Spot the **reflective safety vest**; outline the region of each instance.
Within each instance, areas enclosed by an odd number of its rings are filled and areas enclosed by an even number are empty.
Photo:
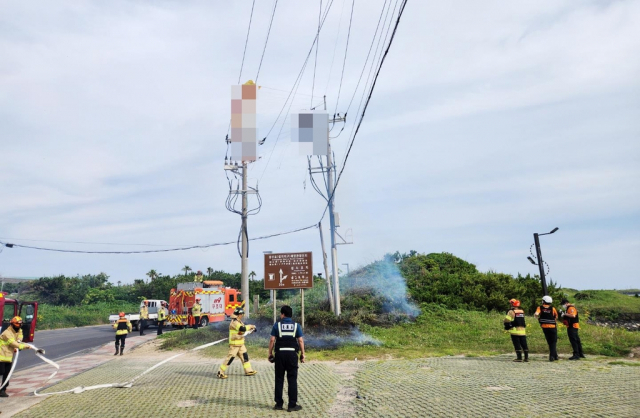
[[[276,352],[283,351],[293,351],[298,352],[299,348],[297,340],[295,337],[297,330],[298,324],[294,322],[288,322],[284,323],[281,321],[277,323],[278,331],[278,336],[276,337],[275,348]]]
[[[543,304],[542,306],[539,306],[539,314],[538,321],[543,328],[556,328],[556,322],[557,312],[554,316],[555,309],[552,306]]]
[[[247,331],[247,327],[236,317],[234,317],[231,322],[229,326],[229,344],[233,346],[239,346],[244,345],[245,342],[243,334]]]
[[[158,318],[157,316],[158,321],[164,321],[166,317],[164,307],[158,307]]]
[[[13,353],[15,349],[24,350],[27,346],[27,344],[22,343],[23,335],[22,329],[16,332],[10,324],[9,326],[0,336],[0,362],[7,362],[11,363],[13,359]]]
[[[148,309],[146,306],[144,306],[140,308],[140,318],[143,319],[147,319],[149,318]]]
[[[564,322],[566,326],[570,328],[579,328],[579,315],[577,309],[573,304],[568,304],[567,307],[567,314],[571,308],[573,308],[575,312],[575,316],[574,318],[570,318],[565,316],[563,319],[563,324]]]
[[[195,318],[196,317],[201,315],[202,308],[200,304],[197,303],[193,305],[192,310],[192,314]]]
[[[505,318],[506,320],[510,320],[511,327],[509,330],[510,334],[515,335],[522,335],[522,336],[526,335],[526,330],[525,315],[523,310],[519,308],[515,308],[508,311],[508,312]],[[513,319],[508,313],[513,311],[514,315]]]
[[[113,325],[114,329],[116,329],[116,335],[127,335],[132,330],[132,326],[128,319],[124,318],[117,320]]]

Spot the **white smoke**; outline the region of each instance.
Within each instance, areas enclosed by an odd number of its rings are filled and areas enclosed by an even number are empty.
[[[380,260],[366,266],[352,273],[345,278],[346,289],[372,289],[379,295],[384,296],[383,312],[387,313],[400,314],[415,317],[420,314],[420,308],[410,300],[407,290],[406,280],[402,276],[398,267],[394,262],[386,260]]]

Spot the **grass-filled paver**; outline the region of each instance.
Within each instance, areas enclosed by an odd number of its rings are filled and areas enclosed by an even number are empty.
[[[526,417],[570,415],[584,417],[637,417],[640,410],[640,372],[638,368],[613,365],[600,361],[563,361],[550,363],[537,356],[528,363],[513,363],[511,355],[481,358],[447,357],[415,360],[383,361],[364,362],[356,376],[356,384],[360,398],[356,403],[357,416],[396,417],[400,416],[413,417],[437,416],[444,417]]]
[[[527,417],[571,415],[577,417],[637,417],[640,410],[640,367],[628,367],[638,362],[624,360],[590,359],[575,362],[563,360],[549,364],[545,356],[535,355],[529,363],[513,363],[511,354],[491,357],[441,357],[422,359],[378,360],[343,363],[317,362],[300,365],[299,382],[299,400],[304,409],[295,416],[316,418],[333,416],[386,417]],[[21,417],[126,417],[167,415],[185,417],[272,417],[289,416],[287,411],[273,411],[273,365],[263,361],[252,362],[259,373],[252,377],[245,377],[238,364],[233,364],[226,380],[214,378],[219,363],[205,358],[191,357],[164,365],[141,378],[129,389],[100,389],[77,394],[54,395],[16,416]],[[115,360],[48,388],[44,393],[91,385],[126,381],[157,362],[149,359],[124,358]]]
[[[113,388],[99,389],[76,394],[54,395],[16,416],[23,417],[105,417],[169,416],[190,417],[264,417],[281,416],[282,411],[273,411],[274,366],[266,362],[255,362],[254,367],[259,373],[248,378],[242,374],[240,366],[232,365],[228,379],[222,380],[215,377],[219,364],[211,360],[196,361],[169,363],[160,367],[139,379],[132,388]],[[304,364],[304,371],[299,374],[299,399],[307,411],[315,416],[325,416],[337,391],[337,378],[328,366],[321,363]],[[43,393],[61,391],[75,387],[126,381],[158,362],[124,360],[114,361],[64,381],[47,389]],[[285,382],[285,403],[287,399],[286,380]]]

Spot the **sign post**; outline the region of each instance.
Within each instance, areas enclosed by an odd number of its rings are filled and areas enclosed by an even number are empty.
[[[275,290],[271,290],[272,294],[273,306],[273,321],[275,324],[277,315],[276,310],[276,292]]]
[[[304,306],[304,288],[302,288],[301,290],[300,288],[301,294],[301,323],[303,330],[304,328]]]
[[[274,291],[274,323],[276,320],[276,307],[275,296],[278,289],[301,289],[301,324],[304,329],[304,288],[313,288],[313,275],[312,252],[302,252],[300,253],[269,253],[264,255],[265,270],[264,281],[264,288]]]

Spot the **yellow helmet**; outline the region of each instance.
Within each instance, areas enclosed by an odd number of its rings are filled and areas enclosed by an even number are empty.
[[[19,316],[14,316],[10,321],[11,324],[22,324],[23,322],[22,318]]]

